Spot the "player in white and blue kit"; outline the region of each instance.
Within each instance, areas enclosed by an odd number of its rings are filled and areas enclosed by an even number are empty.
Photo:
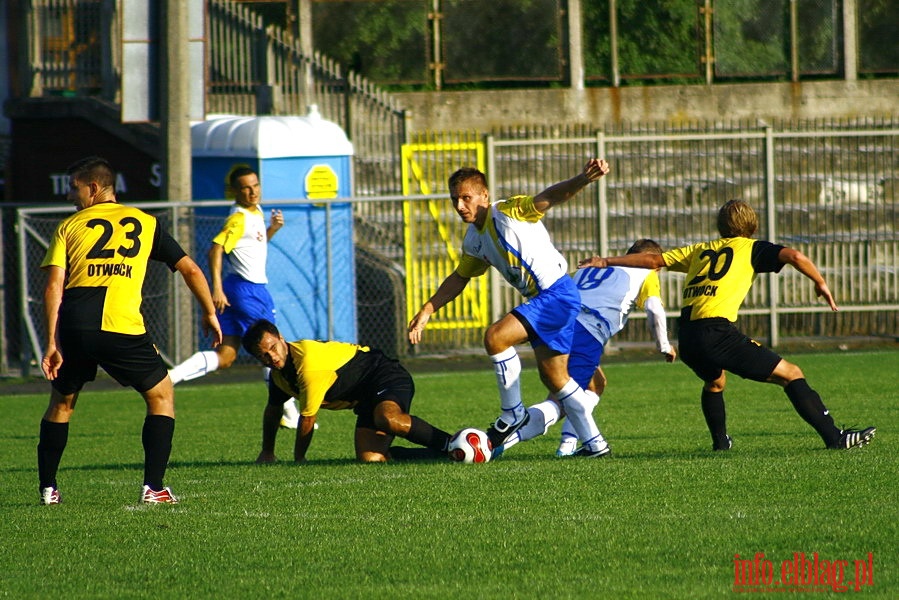
[[[265,224],[265,217],[260,205],[262,194],[258,175],[248,167],[238,167],[229,174],[229,184],[236,200],[221,230],[213,239],[208,253],[213,301],[218,312],[223,334],[223,342],[216,349],[198,352],[170,370],[169,374],[174,384],[201,377],[216,370],[229,368],[237,357],[242,337],[248,328],[260,318],[275,322],[275,305],[267,287],[268,280],[266,270],[268,243],[285,222],[281,210],[271,210],[270,225]],[[284,411],[281,426],[295,428],[299,416],[294,399],[284,402]],[[223,263],[226,258],[230,271],[223,279]]]
[[[606,345],[612,337],[622,330],[627,322],[630,311],[635,307],[645,309],[647,316],[647,322],[659,352],[664,355],[667,362],[673,362],[677,354],[668,339],[664,307],[661,298],[661,288],[657,270],[636,268],[615,267],[611,268],[587,268],[579,270],[572,276],[580,292],[581,308],[575,327],[574,340],[568,363],[569,375],[584,388],[593,387],[591,413],[603,393],[606,380],[599,363]],[[552,401],[548,400],[528,408],[530,416],[529,422],[505,443],[503,451],[520,441],[524,441],[545,433],[559,418]],[[578,435],[570,420],[565,420],[557,456],[568,456],[576,453]],[[627,254],[647,252],[661,255],[662,249],[654,240],[640,239],[632,245]],[[612,450],[597,428],[594,438],[587,441],[599,449],[597,456],[609,456]]]
[[[551,186],[535,196],[518,195],[495,203],[490,201],[485,174],[474,168],[458,169],[449,179],[449,189],[454,208],[464,222],[469,224],[462,246],[462,256],[454,272],[445,279],[435,293],[422,307],[409,324],[409,340],[413,345],[419,342],[431,314],[458,296],[472,278],[482,275],[492,266],[525,298],[525,302],[488,327],[484,338],[485,348],[493,362],[501,399],[501,413],[487,432],[495,448],[500,446],[528,421],[529,415],[521,400],[520,382],[521,362],[514,346],[530,341],[537,361],[541,379],[556,404],[568,415],[581,438],[588,441],[598,433],[589,406],[589,395],[569,375],[567,366],[575,322],[580,306],[579,294],[568,272],[567,262],[554,246],[541,220],[549,209],[570,199],[586,186],[609,172],[609,165],[604,159],[590,159],[580,174]],[[584,455],[591,456],[595,448],[586,443]]]

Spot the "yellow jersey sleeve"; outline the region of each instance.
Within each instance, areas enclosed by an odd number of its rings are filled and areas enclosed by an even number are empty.
[[[466,254],[463,254],[455,270],[456,274],[465,278],[473,278],[484,274],[490,268],[490,264],[474,256]]]
[[[338,379],[338,370],[355,356],[361,348],[354,344],[332,341],[301,340],[287,344],[297,373],[299,412],[303,417],[317,414],[320,409],[339,410],[350,408],[356,403],[351,399],[326,399],[327,394]]]
[[[245,222],[245,217],[242,212],[236,211],[227,218],[221,230],[213,239],[213,243],[223,246],[225,253],[230,253],[244,234]]]
[[[644,308],[647,299],[654,296],[661,298],[661,289],[659,276],[657,271],[653,270],[644,280],[641,287],[635,302],[635,307],[642,309]]]
[[[515,195],[499,203],[497,207],[499,211],[511,218],[521,221],[532,222],[536,222],[543,218],[544,214],[535,207],[533,197],[526,195]]]

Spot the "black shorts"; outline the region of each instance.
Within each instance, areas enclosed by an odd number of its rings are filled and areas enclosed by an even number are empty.
[[[719,378],[723,369],[746,379],[763,382],[768,379],[782,358],[775,352],[753,340],[738,330],[735,325],[726,319],[720,318],[703,319],[690,321],[683,317],[679,320],[678,346],[679,356],[703,381],[709,382]]]
[[[415,391],[413,379],[409,373],[398,361],[388,358],[379,351],[371,350],[371,357],[373,363],[368,374],[361,383],[360,389],[365,389],[359,402],[353,409],[357,417],[356,428],[377,429],[374,422],[374,410],[377,405],[386,400],[392,401],[398,404],[405,413],[410,413],[412,400]]]
[[[59,333],[59,342],[63,360],[58,376],[51,384],[61,394],[67,395],[80,391],[86,382],[93,381],[96,377],[98,365],[123,386],[129,386],[142,393],[154,387],[167,376],[167,370],[156,348],[147,334],[129,335],[99,331],[85,331],[62,328]]]

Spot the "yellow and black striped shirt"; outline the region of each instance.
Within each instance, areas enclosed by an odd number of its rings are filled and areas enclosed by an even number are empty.
[[[104,202],[79,211],[60,222],[56,229],[41,266],[57,266],[66,270],[67,278],[59,316],[60,327],[82,330],[96,330],[133,335],[147,333],[141,312],[142,288],[150,259],[165,262],[171,270],[186,253],[169,234],[161,230],[156,218],[138,209],[113,202]]]
[[[331,410],[352,409],[360,399],[355,389],[361,380],[368,375],[376,358],[370,351],[369,347],[344,342],[332,341],[302,340],[288,343],[288,361],[282,369],[272,370],[269,397],[269,404],[281,404],[293,395],[298,401],[300,414],[305,417],[315,415],[320,409]]]
[[[704,242],[671,250],[662,254],[666,266],[669,270],[686,273],[686,279],[682,294],[682,307],[689,307],[690,321],[708,318],[724,318],[736,323],[738,311],[750,289],[757,273],[781,271],[783,264],[778,258],[779,252],[785,247],[768,242],[742,237],[733,237]]]

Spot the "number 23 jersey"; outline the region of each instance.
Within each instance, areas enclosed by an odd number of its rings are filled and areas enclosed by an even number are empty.
[[[58,320],[62,327],[84,330],[98,330],[139,336],[146,332],[141,312],[142,290],[149,259],[165,262],[174,272],[174,266],[186,253],[168,233],[160,229],[156,218],[138,209],[107,201],[79,211],[59,223],[40,267],[56,266],[67,270],[67,278]]]
[[[778,258],[779,252],[785,247],[765,241],[741,237],[731,237],[704,242],[671,250],[662,254],[667,268],[672,271],[686,272],[686,279],[682,294],[682,305],[691,308],[690,321],[709,318],[725,318],[732,322],[736,322],[739,309],[749,291],[757,273],[781,271],[783,264]]]

